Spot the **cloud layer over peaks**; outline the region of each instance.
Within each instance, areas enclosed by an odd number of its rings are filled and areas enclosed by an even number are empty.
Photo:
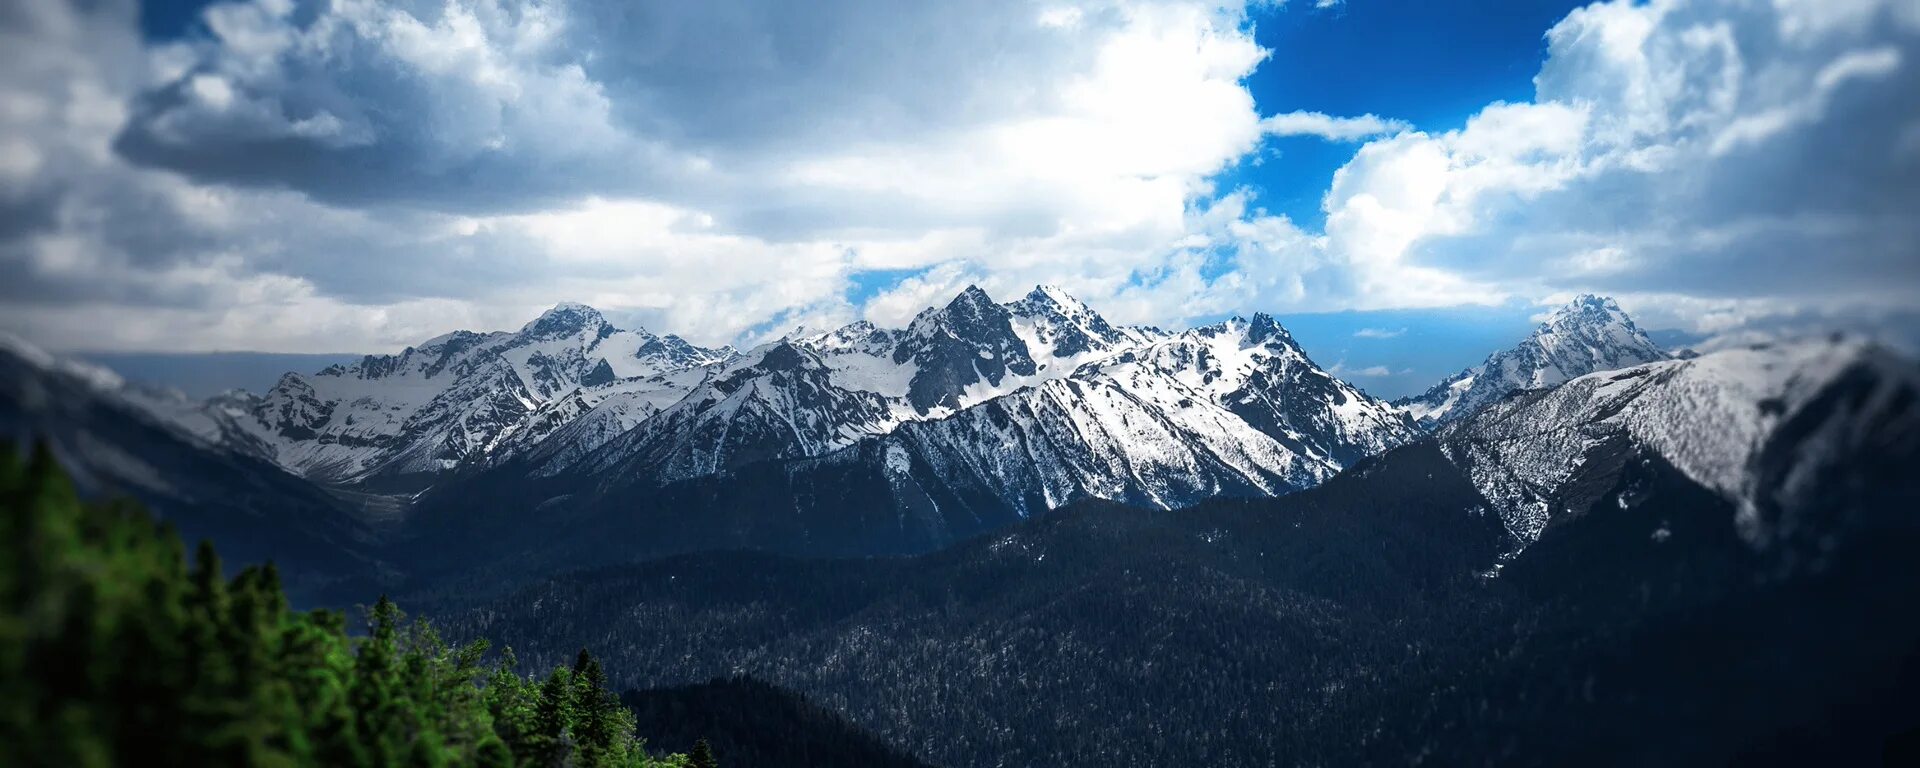
[[[1616,293],[1654,325],[1722,326],[1765,315],[1909,306],[1919,298],[1920,108],[1920,10],[1906,0],[1614,2],[1579,8],[1549,30],[1532,101],[1487,104],[1451,128],[1413,125],[1386,114],[1337,115],[1249,89],[1247,77],[1268,58],[1255,39],[1261,15],[1313,9],[1199,0],[968,3],[546,0],[255,0],[210,5],[183,39],[143,40],[134,0],[20,0],[0,13],[0,269],[0,324],[50,347],[96,349],[370,350],[395,347],[457,327],[508,328],[561,298],[588,302],[710,344],[865,318],[894,324],[971,282],[1006,297],[1037,283],[1060,284],[1121,321],[1173,325],[1209,315],[1548,300],[1578,290]],[[1320,196],[1326,217],[1319,232],[1263,210],[1264,187],[1221,183],[1276,138],[1306,136],[1353,153]],[[1292,184],[1282,155],[1263,164],[1263,184]]]

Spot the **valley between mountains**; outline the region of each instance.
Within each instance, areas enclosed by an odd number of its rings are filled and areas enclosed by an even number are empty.
[[[13,441],[44,440],[88,494],[135,496],[190,536],[210,537],[237,560],[278,560],[296,601],[341,605],[395,592],[452,635],[495,638],[545,667],[592,647],[621,688],[662,690],[734,678],[683,695],[762,697],[763,680],[828,710],[885,743],[876,753],[941,765],[1655,763],[1833,756],[1871,759],[1920,730],[1920,702],[1915,683],[1920,571],[1905,553],[1920,542],[1920,365],[1902,354],[1854,337],[1810,338],[1697,353],[1661,349],[1609,298],[1584,296],[1550,313],[1531,334],[1417,397],[1387,403],[1328,373],[1273,318],[1261,314],[1178,331],[1113,324],[1065,292],[1045,286],[1004,304],[973,287],[894,330],[861,323],[736,350],[614,325],[591,307],[563,303],[514,332],[451,333],[402,350],[196,403],[13,343],[0,350],[0,426]]]

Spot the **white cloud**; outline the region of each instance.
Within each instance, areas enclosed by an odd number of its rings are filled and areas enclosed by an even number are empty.
[[[1395,370],[1384,365],[1374,365],[1355,368],[1348,366],[1343,359],[1329,368],[1328,372],[1336,377],[1344,379],[1363,378],[1381,378],[1409,375],[1413,372],[1409,369]]]
[[[1397,338],[1405,334],[1407,329],[1403,327],[1395,329],[1375,328],[1363,328],[1354,332],[1353,336],[1357,338],[1374,339],[1388,339]]]
[[[1266,133],[1277,136],[1313,136],[1332,141],[1352,141],[1411,130],[1411,125],[1403,121],[1383,118],[1370,114],[1354,117],[1334,117],[1321,112],[1295,111],[1267,117],[1261,121]]]
[[[457,326],[510,328],[555,299],[585,300],[710,343],[865,317],[894,324],[972,281],[1007,299],[1038,282],[1059,283],[1123,321],[1170,325],[1221,313],[1441,306],[1599,290],[1636,298],[1669,323],[1714,328],[1813,307],[1909,307],[1918,299],[1920,148],[1920,9],[1895,0],[1596,2],[1554,25],[1531,102],[1489,104],[1456,130],[1427,132],[1375,114],[1348,118],[1254,102],[1245,79],[1265,59],[1238,0],[1105,0],[894,5],[883,15],[860,2],[636,5],[598,0],[458,0],[430,4],[237,2],[208,9],[209,38],[143,48],[133,0],[87,4],[25,0],[0,35],[0,263],[12,279],[0,292],[0,321],[54,347],[365,349],[399,346]],[[1218,179],[1275,135],[1363,142],[1326,191],[1320,232],[1260,208],[1260,190],[1215,188]],[[865,269],[913,275],[855,307],[845,296]]]
[[[41,178],[64,217],[33,222],[3,247],[9,266],[27,277],[4,313],[52,346],[307,349],[313,338],[276,323],[280,305],[301,307],[334,346],[367,348],[414,341],[413,316],[505,327],[557,298],[591,301],[707,342],[784,324],[885,316],[910,283],[859,309],[844,300],[851,275],[863,269],[933,269],[922,280],[965,272],[1005,295],[1045,279],[1110,296],[1138,269],[1154,269],[1186,234],[1190,203],[1210,193],[1207,179],[1253,149],[1262,130],[1243,79],[1262,58],[1238,2],[1082,2],[1040,15],[1021,2],[964,9],[917,6],[883,18],[927,31],[907,44],[852,2],[810,8],[806,27],[779,23],[795,9],[778,2],[736,18],[720,7],[636,8],[632,19],[607,3],[465,0],[422,7],[348,1],[304,9],[265,0],[209,8],[210,37],[125,57],[114,80],[89,71],[6,79],[9,109],[93,88],[107,104],[132,104],[87,133],[60,138],[63,111],[44,110],[45,138],[3,154],[5,172]],[[138,51],[130,1],[84,10],[51,0],[33,0],[42,27],[16,30],[59,67],[99,67],[101,48]],[[83,161],[46,169],[41,143],[68,145]],[[111,43],[46,33],[78,26],[119,36]],[[155,323],[88,324],[85,307]],[[394,321],[327,326],[326,316],[358,312]],[[717,39],[664,37],[644,21]],[[604,39],[619,24],[636,35]],[[776,35],[779,50],[754,49]]]
[[[1758,145],[1797,126],[1817,121],[1822,118],[1834,91],[1851,80],[1885,77],[1899,68],[1902,58],[1899,50],[1891,47],[1879,47],[1870,50],[1846,52],[1819,70],[1814,78],[1813,89],[1800,99],[1784,103],[1756,113],[1739,117],[1720,130],[1711,143],[1710,154],[1718,156],[1752,145]]]
[[[1920,88],[1911,53],[1920,47],[1920,15],[1898,2],[1856,2],[1839,6],[1658,0],[1648,3],[1606,2],[1576,10],[1547,33],[1550,55],[1537,77],[1533,102],[1490,104],[1458,130],[1437,134],[1409,132],[1371,140],[1338,173],[1322,204],[1328,216],[1324,236],[1311,242],[1326,269],[1345,273],[1343,306],[1381,308],[1481,303],[1579,290],[1716,298],[1756,307],[1836,303],[1893,308],[1920,300],[1920,264],[1911,257],[1920,229],[1907,211],[1920,202],[1920,167],[1904,148],[1920,118],[1920,104],[1905,96]],[[1705,316],[1675,322],[1708,323]]]

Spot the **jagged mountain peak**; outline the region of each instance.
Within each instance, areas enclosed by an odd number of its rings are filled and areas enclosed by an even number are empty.
[[[808,457],[839,448],[867,435],[883,432],[896,425],[887,404],[880,395],[833,386],[831,372],[817,353],[796,340],[783,339],[765,344],[727,366],[726,370],[693,388],[686,396],[589,455],[578,456],[579,466],[589,473],[609,473],[610,477],[657,483],[709,475],[757,461]],[[565,459],[540,471],[556,474],[572,468]]]
[[[970,285],[944,305],[927,308],[918,313],[909,326],[909,332],[921,336],[943,333],[962,333],[969,327],[982,322],[990,322],[997,317],[1004,317],[1008,311],[976,285]]]
[[[311,391],[312,387],[304,376],[296,372],[287,372],[282,374],[270,391]],[[323,370],[322,375],[329,371],[335,370],[341,367],[336,365]]]
[[[831,348],[847,346],[865,339],[882,330],[872,322],[862,319],[848,324],[834,330],[804,337],[810,343]]]
[[[1256,312],[1249,318],[1236,315],[1210,325],[1200,326],[1181,334],[1175,334],[1173,338],[1192,337],[1216,338],[1229,337],[1236,339],[1244,346],[1252,346],[1276,344],[1284,348],[1297,351],[1298,347],[1288,331],[1268,313]]]
[[[735,358],[733,349],[705,350],[675,336],[617,329],[598,309],[575,302],[561,302],[514,332],[454,331],[391,355],[369,355],[350,365],[331,366],[312,377],[286,375],[248,412],[230,420],[234,440],[264,445],[262,454],[294,472],[325,482],[386,483],[405,489],[455,467],[497,459],[503,452],[528,449],[538,436],[555,433],[566,419],[589,413],[612,397],[610,424],[628,425],[695,387],[706,375],[688,372]],[[204,403],[205,412],[234,412],[233,403]]]
[[[1039,284],[1027,293],[1021,302],[1035,306],[1051,306],[1070,313],[1087,313],[1092,312],[1090,307],[1058,286],[1047,284]]]
[[[975,284],[970,284],[965,288],[948,304],[948,310],[957,307],[982,307],[994,304],[993,300],[987,292]]]
[[[1424,425],[1435,426],[1470,414],[1517,391],[1552,386],[1593,372],[1615,370],[1671,357],[1646,335],[1612,298],[1584,293],[1554,311],[1515,347],[1494,353],[1479,365],[1448,378],[1421,395],[1396,402]]]
[[[1017,333],[1027,340],[1036,360],[1044,361],[1050,358],[1068,358],[1074,365],[1127,348],[1136,347],[1159,337],[1158,333],[1147,330],[1117,326],[1084,303],[1056,286],[1041,285],[1036,287],[1021,300],[1005,305],[1013,317]]]
[[[1589,293],[1585,293],[1577,296],[1556,310],[1556,314],[1595,311],[1619,313],[1621,310],[1615,298]]]
[[[529,337],[552,339],[575,335],[591,330],[601,336],[609,335],[616,330],[600,311],[590,306],[576,302],[562,301],[521,328],[521,334]]]
[[[1290,333],[1276,320],[1270,315],[1263,312],[1256,312],[1247,323],[1247,339],[1249,343],[1264,343],[1270,340],[1282,342],[1289,346],[1295,346]]]
[[[637,332],[636,335],[644,339],[631,355],[637,359],[650,363],[663,370],[700,366],[730,359],[738,355],[730,345],[711,349],[699,347],[676,335],[670,334],[659,336]]]
[[[1554,309],[1538,327],[1536,333],[1616,325],[1637,331],[1637,327],[1631,318],[1613,298],[1589,294],[1582,294],[1569,302]]]

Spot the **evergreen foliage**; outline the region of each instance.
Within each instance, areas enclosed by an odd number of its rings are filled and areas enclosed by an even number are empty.
[[[453,647],[424,622],[411,622],[384,596],[366,615],[366,636],[352,637],[346,614],[331,610],[291,611],[274,565],[246,567],[229,579],[213,546],[202,543],[190,561],[174,530],[129,504],[83,504],[49,452],[41,447],[25,462],[0,446],[0,621],[0,766],[205,765],[684,767],[687,757],[650,758],[634,733],[633,718],[606,689],[601,664],[583,649],[573,669],[557,669],[542,680],[519,675],[510,649],[490,664],[484,640]]]
[[[706,740],[697,741],[688,758],[688,768],[717,768],[717,763]]]

